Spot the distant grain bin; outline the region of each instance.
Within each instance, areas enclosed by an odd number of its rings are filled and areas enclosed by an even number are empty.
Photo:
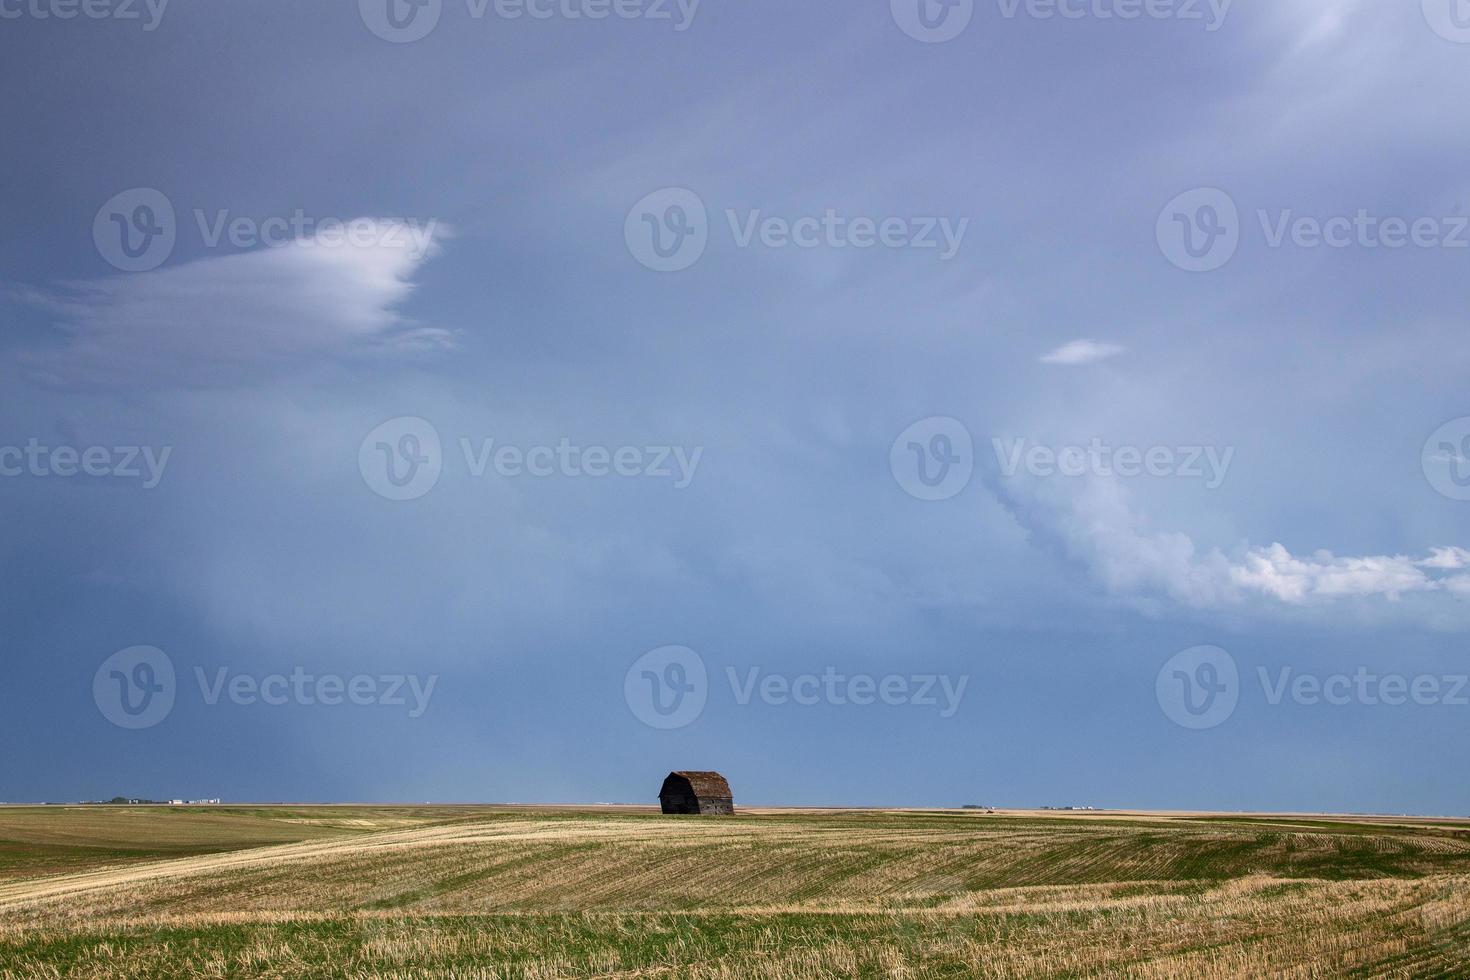
[[[664,782],[659,795],[663,814],[673,814],[730,815],[734,813],[732,792],[726,779],[717,772],[693,771],[677,771],[669,774]]]

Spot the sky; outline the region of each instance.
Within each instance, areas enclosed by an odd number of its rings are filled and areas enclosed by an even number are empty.
[[[1470,780],[1453,760],[1470,718],[1470,345],[1465,329],[1470,243],[1470,10],[1460,1],[817,0],[451,0],[228,4],[203,0],[0,0],[0,507],[1,803],[130,797],[249,801],[652,802],[669,769],[719,769],[742,804],[1062,806],[1470,814]]]

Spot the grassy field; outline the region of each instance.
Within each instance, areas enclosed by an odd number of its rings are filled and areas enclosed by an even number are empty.
[[[636,811],[404,807],[0,809],[0,977],[635,977],[1402,976],[1470,976],[1470,826],[1449,823],[1285,817],[765,811],[728,818],[667,817]]]

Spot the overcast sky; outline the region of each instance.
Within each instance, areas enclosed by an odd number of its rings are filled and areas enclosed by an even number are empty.
[[[1470,782],[1456,758],[1470,719],[1470,343],[1465,332],[1470,263],[1470,14],[1452,0],[1215,2],[1021,2],[692,0],[384,0],[250,3],[0,0],[0,344],[0,644],[7,667],[0,691],[0,802],[131,796],[267,800],[652,801],[668,769],[720,769],[742,803],[1161,807],[1470,813]]]

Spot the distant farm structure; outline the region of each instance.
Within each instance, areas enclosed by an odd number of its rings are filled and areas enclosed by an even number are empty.
[[[727,780],[717,772],[703,771],[676,771],[669,774],[663,784],[659,794],[662,812],[669,814],[729,815],[734,814],[733,797]]]

